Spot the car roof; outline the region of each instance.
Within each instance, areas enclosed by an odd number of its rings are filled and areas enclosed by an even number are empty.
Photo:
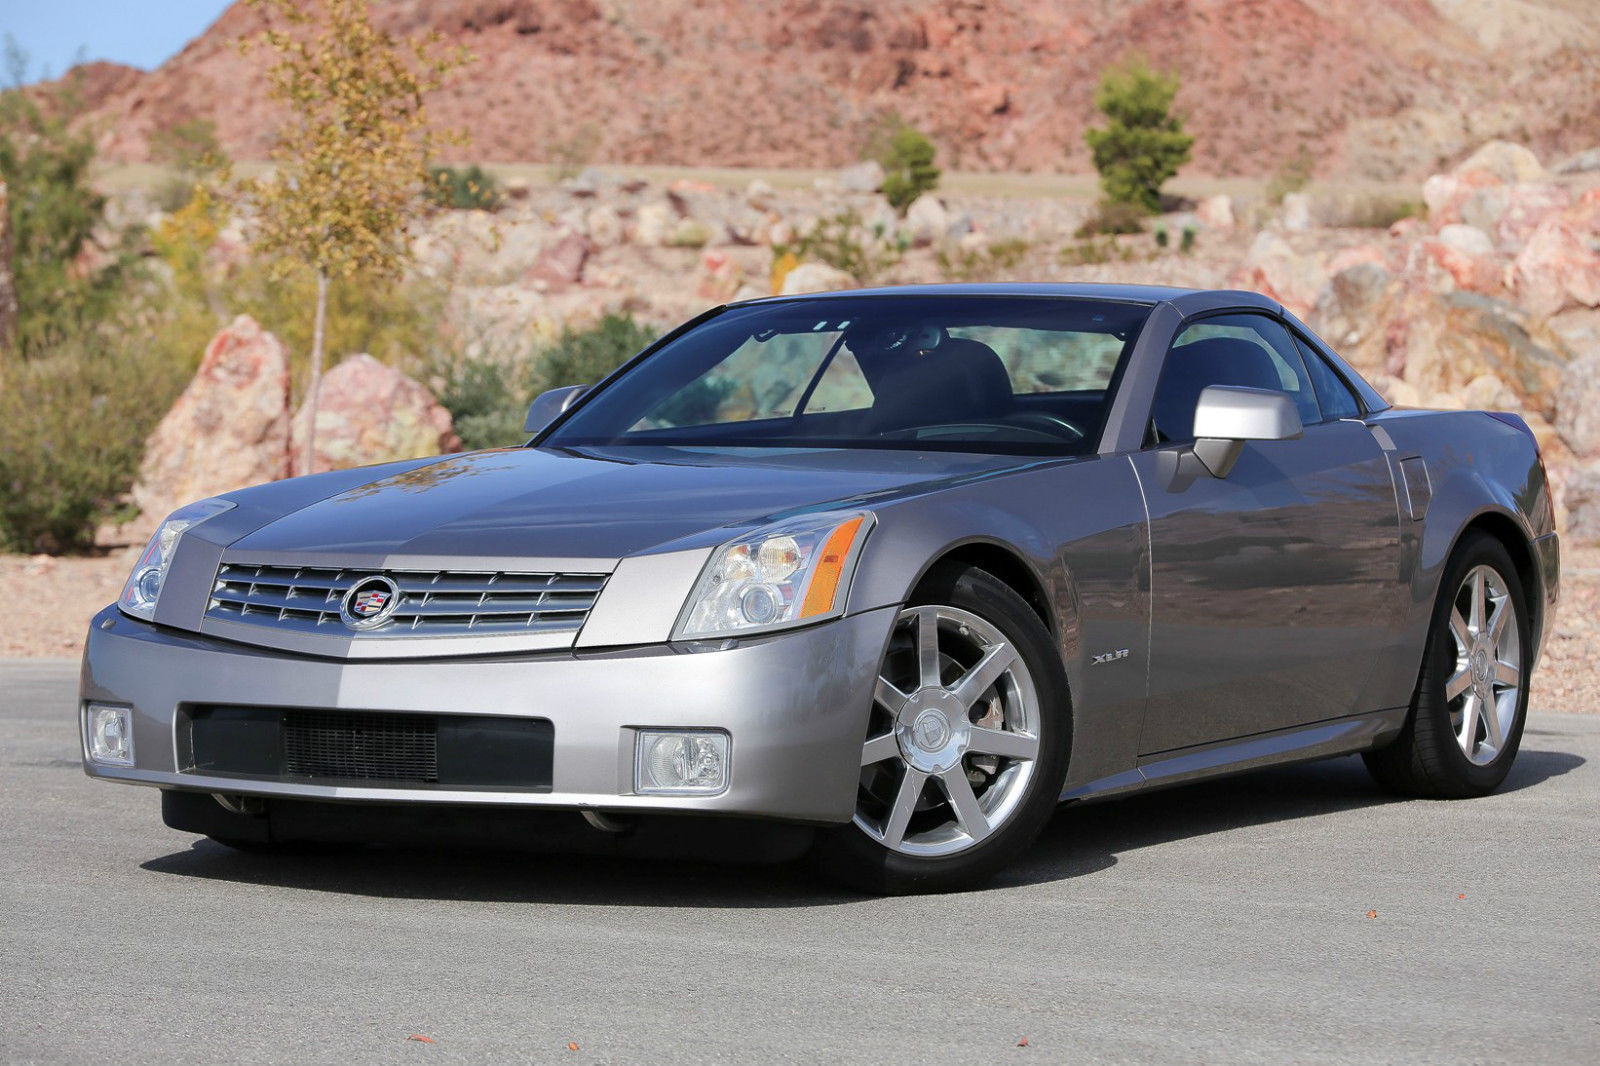
[[[767,297],[741,301],[739,305],[813,300],[827,298],[919,295],[924,296],[1019,296],[1111,300],[1151,305],[1170,303],[1185,315],[1218,308],[1251,307],[1276,313],[1281,310],[1278,303],[1259,293],[1241,290],[1202,289],[1149,285],[1085,283],[962,283],[892,286]]]

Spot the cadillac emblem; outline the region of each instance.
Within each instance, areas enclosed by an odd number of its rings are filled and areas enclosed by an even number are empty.
[[[375,575],[358,580],[345,594],[340,604],[340,616],[348,628],[355,630],[369,630],[377,628],[389,620],[401,602],[402,595],[395,582],[386,576]]]

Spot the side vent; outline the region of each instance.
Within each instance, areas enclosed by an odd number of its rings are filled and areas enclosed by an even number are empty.
[[[1424,460],[1418,456],[1400,460],[1399,465],[1406,506],[1409,518],[1414,521],[1421,521],[1425,516],[1432,497],[1431,481]]]

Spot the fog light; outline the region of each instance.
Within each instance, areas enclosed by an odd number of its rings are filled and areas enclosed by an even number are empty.
[[[642,794],[708,794],[720,792],[727,787],[730,738],[724,733],[707,731],[662,731],[642,730],[637,734],[635,773],[635,792]]]
[[[130,708],[89,704],[86,711],[86,733],[91,761],[105,765],[130,766],[134,765],[134,756]]]

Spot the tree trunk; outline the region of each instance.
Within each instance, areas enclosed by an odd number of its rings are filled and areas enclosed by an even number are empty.
[[[13,270],[13,245],[7,187],[4,181],[0,181],[0,353],[16,342],[19,310]]]
[[[306,405],[306,437],[303,474],[315,473],[315,450],[318,403],[324,360],[324,338],[328,283],[326,271],[319,271],[317,277],[317,292],[311,358],[311,376]]]

